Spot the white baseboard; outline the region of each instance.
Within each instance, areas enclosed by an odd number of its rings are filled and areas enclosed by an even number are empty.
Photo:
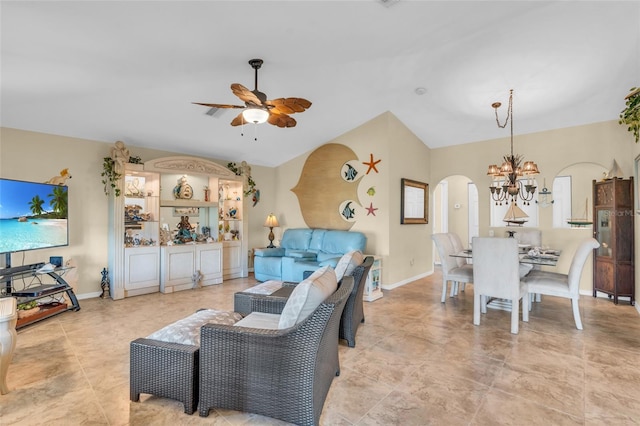
[[[98,291],[100,292],[95,292],[80,294],[76,294],[76,298],[79,300],[82,300],[87,299],[100,297],[102,293],[102,291]]]
[[[396,288],[400,287],[409,283],[425,277],[429,276],[433,274],[433,270],[426,272],[398,282],[392,284],[386,285],[383,284],[381,287],[384,290],[392,290]]]

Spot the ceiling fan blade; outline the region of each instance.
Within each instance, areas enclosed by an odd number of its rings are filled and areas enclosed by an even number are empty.
[[[264,103],[268,106],[273,106],[272,110],[275,109],[282,114],[290,114],[302,112],[309,108],[312,104],[311,102],[305,99],[301,98],[279,98],[277,99],[269,100]]]
[[[257,95],[242,85],[234,82],[231,86],[232,92],[240,99],[248,104],[259,106],[263,105],[262,101],[256,96]]]
[[[247,124],[247,123],[243,116],[243,114],[242,112],[236,116],[231,122],[231,126],[239,126],[243,124]]]
[[[192,104],[200,105],[205,106],[212,108],[245,108],[245,106],[234,105],[224,104],[204,103],[192,102]]]
[[[286,114],[277,113],[272,109],[269,116],[267,121],[271,124],[281,128],[286,128],[295,127],[297,123],[296,120]]]

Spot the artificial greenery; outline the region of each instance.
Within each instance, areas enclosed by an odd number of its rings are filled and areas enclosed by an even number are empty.
[[[38,306],[38,304],[36,300],[31,300],[33,301],[22,303],[17,305],[17,309],[20,310],[29,310],[34,308]]]
[[[640,139],[640,88],[633,87],[625,98],[626,100],[625,107],[620,114],[619,124],[628,126],[628,131],[633,133],[636,144]]]
[[[103,171],[101,174],[102,178],[102,182],[104,186],[104,191],[106,195],[110,195],[109,194],[112,189],[117,198],[120,194],[120,190],[117,185],[118,181],[121,177],[120,173],[116,172],[115,167],[115,161],[110,157],[103,157]]]
[[[253,179],[251,175],[247,175],[247,190],[243,192],[246,197],[256,192],[256,183]],[[238,176],[242,176],[242,171],[235,162],[229,162],[226,167]]]

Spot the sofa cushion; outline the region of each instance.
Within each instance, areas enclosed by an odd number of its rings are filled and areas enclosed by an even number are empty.
[[[335,268],[336,278],[339,282],[345,275],[347,276],[351,275],[356,267],[363,263],[364,257],[362,253],[358,250],[353,250],[343,255],[339,261]]]
[[[366,246],[366,238],[363,233],[359,232],[333,230],[325,233],[321,251],[327,253],[332,253],[341,255],[350,251],[355,250],[364,251]]]
[[[337,256],[339,257],[330,257],[318,262],[318,266],[320,267],[325,266],[330,266],[335,269],[341,257]]]
[[[233,325],[238,326],[251,328],[268,329],[278,329],[279,321],[281,315],[277,314],[258,312],[251,312],[251,313]]]
[[[249,288],[242,291],[242,292],[247,293],[266,295],[270,295],[276,291],[283,287],[283,282],[275,280],[269,280],[262,283]]]
[[[297,250],[290,250],[288,251],[287,251],[286,255],[290,257],[304,259],[315,259],[316,257],[316,253],[311,252],[307,251]]]
[[[280,243],[280,247],[291,250],[308,250],[313,230],[305,228],[300,229],[287,229],[284,233]]]
[[[324,262],[326,261],[330,262],[332,261],[336,262],[331,267],[335,267],[343,254],[341,253],[335,254],[337,253],[318,252],[316,259],[316,261],[320,262]]]
[[[307,318],[319,305],[337,289],[337,282],[334,270],[330,266],[326,266],[315,271],[313,274],[296,286],[288,299],[281,313],[278,328],[283,329],[291,327]]]
[[[200,328],[205,324],[211,323],[215,324],[232,325],[243,318],[241,314],[231,311],[221,311],[210,309],[203,309],[187,317],[170,324],[146,337],[146,338],[160,341],[190,345],[200,346]]]
[[[285,255],[285,249],[281,248],[258,248],[254,249],[254,255],[260,257],[281,257]]]

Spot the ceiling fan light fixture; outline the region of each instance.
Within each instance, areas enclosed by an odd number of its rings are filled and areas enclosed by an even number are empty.
[[[242,115],[246,122],[257,124],[260,124],[266,122],[269,116],[269,112],[263,109],[259,108],[248,108],[243,111]]]

